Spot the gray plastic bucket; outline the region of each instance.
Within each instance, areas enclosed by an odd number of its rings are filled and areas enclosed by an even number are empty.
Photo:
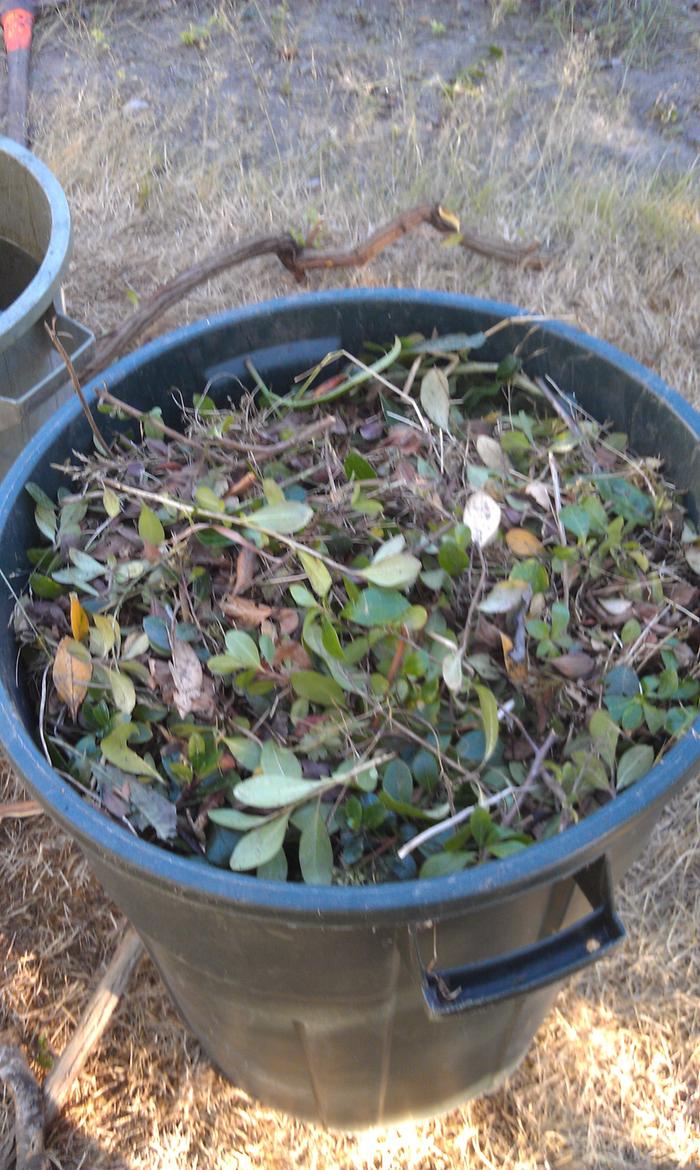
[[[0,137],[0,474],[4,473],[31,436],[71,393],[65,367],[47,335],[45,323],[56,318],[56,330],[77,371],[83,367],[92,350],[95,341],[91,332],[65,315],[60,285],[69,260],[71,240],[70,213],[64,192],[50,170],[27,150],[8,139]]]

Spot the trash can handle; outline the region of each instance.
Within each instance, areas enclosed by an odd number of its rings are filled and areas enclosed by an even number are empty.
[[[530,993],[565,978],[606,954],[625,938],[625,929],[614,909],[613,890],[608,859],[604,856],[577,873],[573,878],[591,905],[591,913],[569,927],[531,945],[488,960],[459,968],[439,970],[425,963],[420,954],[417,925],[410,928],[413,952],[420,971],[422,990],[428,1014],[436,1019],[488,1006],[513,997]]]

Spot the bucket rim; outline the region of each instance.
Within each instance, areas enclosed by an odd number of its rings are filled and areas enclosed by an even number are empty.
[[[358,914],[428,917],[467,903],[474,906],[507,898],[559,876],[564,877],[610,850],[630,821],[661,806],[683,783],[700,772],[700,718],[642,779],[607,804],[549,841],[538,842],[512,857],[488,862],[446,877],[390,882],[358,887],[322,886],[277,882],[219,869],[202,860],[181,857],[140,839],[96,809],[55,773],[14,712],[14,700],[0,677],[0,739],[8,757],[42,803],[89,855],[108,865],[118,865],[158,885],[177,889],[181,896],[195,896],[204,901],[232,902],[252,913],[352,919]],[[121,380],[165,352],[187,346],[212,330],[234,327],[263,314],[296,312],[301,308],[338,308],[345,304],[407,302],[493,314],[498,319],[527,316],[526,310],[506,303],[431,290],[396,288],[334,289],[274,299],[211,316],[171,332],[122,359],[84,388],[87,399],[94,402],[98,385],[114,390]],[[700,414],[656,374],[619,349],[568,324],[542,316],[540,327],[552,335],[579,345],[648,388],[676,414],[700,444]],[[31,473],[49,447],[82,412],[76,400],[67,403],[45,424],[11,467],[0,486],[0,537]]]
[[[51,221],[49,241],[37,272],[25,289],[6,309],[0,312],[0,352],[5,350],[38,320],[57,295],[70,258],[72,235],[70,211],[66,196],[57,178],[49,168],[29,150],[8,138],[0,137],[0,161],[3,154],[15,160],[36,182],[49,206]]]

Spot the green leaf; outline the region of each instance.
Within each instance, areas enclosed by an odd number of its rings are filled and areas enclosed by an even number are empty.
[[[608,768],[609,772],[613,771],[620,729],[606,712],[601,709],[594,712],[589,721],[589,731],[591,735],[594,747]]]
[[[245,834],[234,848],[230,861],[230,868],[236,871],[251,870],[263,865],[274,857],[283,846],[288,824],[288,814],[284,814]]]
[[[415,557],[409,554],[400,553],[388,557],[359,571],[364,579],[383,588],[404,588],[412,586],[415,582],[422,568],[421,562]]]
[[[510,572],[510,582],[521,582],[529,585],[533,593],[544,592],[549,587],[549,577],[546,569],[537,559],[529,558],[517,563]]]
[[[476,805],[469,819],[469,825],[474,840],[479,847],[485,846],[493,836],[494,827],[490,813],[485,809]]]
[[[194,491],[194,500],[198,507],[207,512],[214,512],[221,513],[225,512],[225,503],[207,484],[199,484]]]
[[[399,534],[383,542],[373,555],[372,562],[375,565],[386,559],[404,551],[406,544],[405,536]]]
[[[405,804],[410,804],[413,791],[413,778],[411,770],[403,760],[396,759],[390,762],[384,772],[382,782],[383,791],[395,801]]]
[[[325,649],[334,659],[341,660],[345,660],[345,653],[339,639],[337,631],[328,616],[324,613],[322,617],[321,630],[322,643]]]
[[[131,735],[136,733],[137,729],[132,723],[123,723],[117,725],[101,742],[102,753],[106,760],[122,771],[131,775],[144,776],[160,779],[159,773],[151,763],[143,758],[127,746],[127,742]]]
[[[251,772],[258,766],[261,755],[261,750],[258,744],[246,736],[223,736],[223,742],[229,750],[239,766]]]
[[[295,603],[303,608],[315,607],[317,604],[316,600],[312,593],[304,586],[297,583],[290,586],[290,592]]]
[[[154,511],[145,504],[142,504],[138,522],[138,530],[140,538],[146,543],[156,546],[159,546],[165,539],[164,527]]]
[[[292,688],[297,696],[317,705],[347,707],[343,689],[335,680],[327,675],[310,670],[301,670],[290,673],[290,681]]]
[[[559,513],[559,517],[566,531],[570,533],[578,539],[585,539],[590,530],[591,524],[591,517],[588,511],[584,507],[577,505],[567,505],[562,507]]]
[[[462,658],[461,651],[457,651],[446,654],[442,662],[442,676],[445,683],[449,690],[454,693],[459,693],[463,683]]]
[[[267,822],[268,816],[245,813],[239,810],[230,808],[221,808],[219,809],[211,809],[208,814],[209,820],[213,823],[232,829],[244,832],[257,827]]]
[[[49,577],[38,573],[33,573],[30,580],[30,587],[35,596],[48,600],[52,600],[60,596],[64,593],[64,588]]]
[[[639,678],[636,672],[630,667],[623,665],[617,665],[603,678],[606,696],[617,696],[632,697],[638,695],[641,690]]]
[[[90,581],[105,574],[106,570],[106,566],[88,554],[77,548],[69,548],[69,558],[86,581]]]
[[[290,500],[283,504],[267,505],[252,513],[244,515],[242,519],[251,527],[263,529],[279,535],[290,535],[303,529],[313,517],[313,510],[307,504]]]
[[[435,756],[425,748],[420,748],[415,754],[411,763],[411,769],[416,783],[426,791],[431,792],[437,787],[440,776],[440,766]]]
[[[469,558],[467,554],[454,540],[447,538],[441,542],[438,554],[438,562],[441,568],[451,577],[456,577],[465,571],[469,564]],[[424,581],[427,574],[423,574]]]
[[[478,697],[482,724],[485,738],[485,749],[482,764],[486,763],[495,749],[498,741],[499,731],[498,706],[495,697],[490,689],[479,685],[474,685]]]
[[[327,827],[323,819],[318,812],[302,832],[299,843],[299,861],[303,879],[305,883],[327,885],[332,882],[333,868],[333,850]]]
[[[351,449],[345,459],[344,464],[344,469],[348,479],[354,478],[358,480],[365,480],[377,478],[377,473],[373,467],[360,453],[353,449]]]
[[[262,772],[278,774],[293,778],[301,778],[302,770],[300,762],[291,750],[278,744],[273,740],[268,740],[262,746],[259,764]]]
[[[323,598],[327,595],[332,586],[332,578],[324,563],[318,557],[306,552],[298,552],[299,559],[313,589],[318,597]]]
[[[286,881],[288,873],[288,864],[286,855],[282,847],[272,858],[257,867],[256,874],[257,878],[265,880],[280,881]]]
[[[239,630],[228,630],[225,636],[226,657],[236,663],[234,669],[259,669],[261,665],[258,647],[251,636]],[[211,670],[211,659],[209,659],[209,666]]]
[[[423,862],[419,871],[419,878],[434,878],[447,876],[463,870],[474,858],[473,852],[465,851],[455,851],[447,852],[443,851],[432,855]]]
[[[256,808],[271,809],[278,808],[317,796],[328,787],[328,783],[287,776],[282,773],[263,773],[240,782],[234,789],[234,797],[242,803]]]
[[[343,610],[343,616],[359,625],[368,627],[392,625],[400,621],[410,607],[406,598],[400,592],[371,586],[361,591],[356,601],[348,604]]]
[[[620,792],[647,774],[653,765],[655,751],[651,746],[642,744],[632,747],[621,756],[617,766],[617,777],[616,790]]]
[[[379,792],[378,797],[385,807],[401,816],[411,819],[433,823],[444,819],[450,815],[450,806],[446,802],[431,809],[425,809],[417,805],[397,800],[383,790]]]
[[[634,524],[643,524],[649,521],[653,515],[654,507],[652,500],[631,482],[620,477],[602,477],[594,481],[602,500],[610,504],[615,514]]]
[[[268,504],[273,505],[285,503],[286,498],[283,490],[275,480],[269,477],[265,477],[262,482],[263,491]]]
[[[231,674],[240,669],[237,658],[226,654],[214,655],[209,657],[206,663],[207,668],[212,674],[226,676]]]
[[[424,410],[429,419],[443,431],[449,431],[449,408],[450,404],[448,379],[443,370],[437,367],[431,367],[423,377],[420,390],[420,400]]]
[[[107,669],[106,672],[114,703],[118,710],[130,715],[136,703],[136,697],[134,685],[130,678],[121,671],[114,669]]]

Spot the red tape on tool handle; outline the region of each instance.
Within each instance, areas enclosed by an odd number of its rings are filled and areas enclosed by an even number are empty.
[[[25,8],[13,8],[0,17],[4,35],[6,53],[31,48],[34,18],[33,14]]]

